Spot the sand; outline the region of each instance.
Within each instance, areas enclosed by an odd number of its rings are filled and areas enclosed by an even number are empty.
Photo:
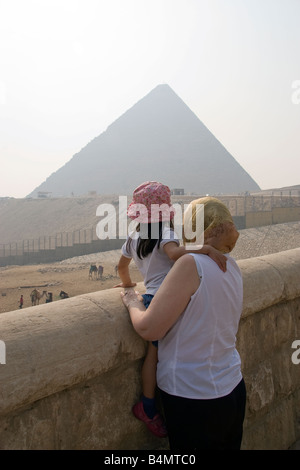
[[[82,256],[56,263],[21,266],[9,266],[0,268],[0,313],[2,313],[15,310],[19,308],[19,300],[22,293],[24,301],[23,308],[32,307],[30,296],[31,291],[35,288],[42,292],[44,290],[51,292],[53,301],[63,301],[59,296],[61,291],[67,292],[69,297],[105,289],[111,288],[120,282],[119,278],[116,274],[115,267],[118,262],[120,250],[106,252],[99,254]],[[89,268],[91,263],[104,266],[102,279],[89,278]],[[135,267],[132,262],[131,272],[133,281],[138,282],[142,280],[141,276]],[[46,298],[45,296],[40,300],[40,304],[45,303]]]
[[[23,309],[31,307],[30,292],[35,288],[43,291],[52,292],[53,301],[64,301],[58,296],[61,291],[67,292],[70,297],[82,294],[110,288],[118,284],[119,280],[115,270],[120,254],[120,249],[106,252],[74,257],[57,263],[20,266],[12,266],[0,267],[0,313],[18,310],[20,295],[23,294],[24,300]],[[260,256],[300,247],[300,221],[250,229],[240,231],[240,236],[232,255],[236,260]],[[103,265],[104,269],[102,279],[89,279],[89,264]],[[130,266],[133,282],[140,282],[142,278],[132,261]],[[45,303],[46,298],[42,297],[41,303]]]

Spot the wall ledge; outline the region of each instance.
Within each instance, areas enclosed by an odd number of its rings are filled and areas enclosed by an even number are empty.
[[[149,448],[156,449],[159,443],[153,440],[145,426],[132,416],[131,408],[141,391],[141,364],[148,344],[138,336],[132,327],[128,313],[120,298],[121,288],[113,288],[1,314],[0,319],[0,340],[6,344],[6,364],[0,364],[0,440],[2,449],[61,449],[65,448],[96,449]],[[300,366],[292,362],[292,342],[300,337],[300,248],[260,257],[237,261],[243,275],[244,291],[242,319],[237,337],[248,394],[245,427],[244,449],[267,448],[274,449],[287,448],[300,438],[299,431],[300,409]],[[145,290],[142,282],[136,287],[142,294]]]

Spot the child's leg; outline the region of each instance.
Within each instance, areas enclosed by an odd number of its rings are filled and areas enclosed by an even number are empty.
[[[152,420],[157,413],[156,402],[156,373],[158,356],[157,347],[151,342],[149,342],[147,352],[142,368],[142,402],[144,411],[148,417]]]
[[[148,342],[148,348],[147,353],[143,364],[142,371],[142,381],[143,393],[144,397],[148,398],[153,399],[155,398],[156,384],[156,371],[157,367],[158,355],[157,347],[154,346],[152,342]]]
[[[142,369],[142,382],[143,396],[142,398],[146,414],[151,418],[153,417],[156,412],[155,404],[156,380],[156,373],[158,357],[158,342],[155,342],[156,346],[151,342],[149,342],[147,352],[144,361]],[[145,307],[148,308],[153,298],[153,295],[147,294],[142,295]]]
[[[133,407],[133,414],[139,419],[145,422],[150,431],[155,435],[159,437],[167,437],[167,432],[164,423],[156,407],[156,373],[158,358],[158,341],[153,342],[149,342],[147,351],[142,368],[142,400]],[[153,298],[153,295],[145,294],[141,297],[143,297],[145,307],[148,308]]]
[[[143,421],[151,432],[158,437],[167,437],[167,431],[163,420],[156,407],[156,373],[158,357],[158,352],[157,347],[151,342],[149,342],[146,356],[142,368],[142,397],[141,401],[135,404],[132,409],[134,416]]]

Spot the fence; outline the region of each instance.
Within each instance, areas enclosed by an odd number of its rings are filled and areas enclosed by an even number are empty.
[[[64,232],[51,236],[45,236],[34,239],[2,245],[0,245],[0,266],[33,264],[54,262],[69,258],[76,256],[111,250],[119,249],[125,241],[122,239],[113,239],[101,240],[97,238],[95,227],[89,229],[79,230],[72,232]]]
[[[63,232],[48,236],[43,236],[36,239],[29,239],[7,244],[0,244],[0,257],[13,256],[19,256],[28,253],[35,253],[45,250],[55,250],[62,247],[70,247],[81,244],[88,244],[98,240],[95,227],[92,227],[88,229],[78,230],[71,232]]]
[[[4,244],[0,244],[0,266],[16,264],[26,264],[59,261],[69,257],[117,249],[121,246],[124,241],[123,239],[115,239],[99,240],[96,233],[96,225],[88,228],[78,230],[71,232],[61,232],[54,235],[46,236],[42,236],[36,239],[30,239]],[[227,206],[231,213],[238,230],[261,226],[300,220],[300,196],[284,195],[276,196],[272,195],[250,196],[216,196]],[[197,197],[185,196],[174,197],[174,202],[183,206]]]

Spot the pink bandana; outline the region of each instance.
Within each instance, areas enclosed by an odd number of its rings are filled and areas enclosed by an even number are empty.
[[[156,223],[160,221],[169,221],[174,218],[175,210],[171,203],[171,193],[169,187],[159,182],[151,181],[143,183],[134,190],[133,195],[133,199],[131,203],[128,207],[127,214],[132,220],[139,218],[139,223]]]

